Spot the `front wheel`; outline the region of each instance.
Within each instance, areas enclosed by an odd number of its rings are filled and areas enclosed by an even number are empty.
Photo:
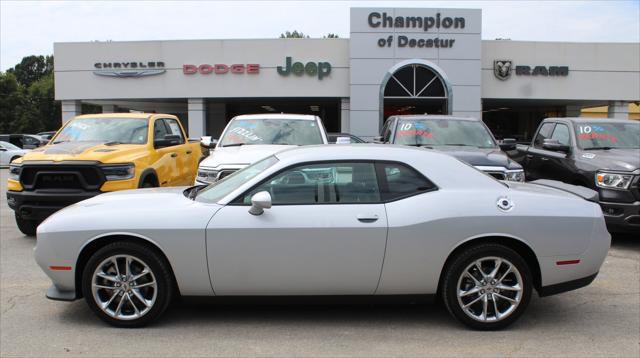
[[[35,220],[31,220],[22,218],[18,213],[15,213],[15,218],[18,229],[25,235],[28,236],[36,236],[37,226],[41,223]]]
[[[448,267],[443,283],[443,298],[448,311],[457,319],[471,328],[482,330],[492,330],[504,328],[519,318],[529,303],[532,291],[532,277],[527,264],[519,254],[510,248],[497,244],[482,244],[468,249],[459,254]]]
[[[133,242],[115,242],[100,249],[91,256],[84,269],[83,273],[82,288],[85,299],[90,308],[104,321],[117,327],[140,327],[146,325],[159,317],[167,308],[172,298],[174,290],[172,275],[167,262],[161,255],[147,247]]]

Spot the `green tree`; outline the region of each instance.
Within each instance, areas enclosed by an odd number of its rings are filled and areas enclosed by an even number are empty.
[[[23,100],[23,95],[21,92],[21,87],[13,73],[4,73],[0,72],[0,133],[9,133],[13,131],[13,126],[18,122],[18,108],[21,107]]]
[[[281,38],[309,38],[309,36],[301,32],[299,32],[296,30],[292,31],[294,32],[286,31],[286,32],[281,34],[280,37]]]
[[[328,33],[327,35],[323,36],[323,38],[338,38],[340,37],[336,34],[332,33]]]
[[[28,88],[31,84],[52,73],[53,71],[53,56],[38,56],[32,55],[23,58],[20,63],[6,72],[14,74],[18,82],[26,88]]]

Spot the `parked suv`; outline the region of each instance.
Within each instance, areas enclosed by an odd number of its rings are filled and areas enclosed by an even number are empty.
[[[640,232],[640,122],[631,120],[583,118],[548,118],[542,121],[530,146],[518,145],[512,157],[523,165],[528,179],[552,179],[590,188],[599,192],[600,204],[603,210],[609,231],[616,232]]]
[[[200,163],[196,180],[196,184],[206,185],[218,181],[240,169],[282,150],[292,147],[302,145],[327,144],[327,134],[319,117],[310,115],[286,114],[256,114],[235,116],[227,125],[220,139],[205,139],[201,145],[208,147],[215,147],[209,156]]]
[[[389,117],[383,127],[381,136],[377,138],[377,142],[422,147],[444,152],[451,155],[500,180],[524,182],[525,178],[522,166],[510,158],[502,150],[511,150],[515,149],[516,144],[514,139],[504,139],[499,145],[489,130],[482,121],[474,118],[447,116],[443,115],[401,115]]]
[[[182,127],[177,117],[164,114],[143,114],[118,113],[114,114],[97,114],[78,116],[68,122],[52,139],[46,146],[33,150],[10,164],[7,197],[9,206],[15,211],[15,218],[19,229],[26,235],[34,235],[39,224],[50,215],[61,208],[105,192],[146,187],[192,185],[201,153],[199,143],[187,141]]]

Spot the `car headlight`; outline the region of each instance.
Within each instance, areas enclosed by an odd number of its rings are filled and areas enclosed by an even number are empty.
[[[197,180],[204,182],[212,183],[217,181],[218,173],[220,172],[217,170],[212,170],[199,168],[197,176]]]
[[[505,179],[508,181],[521,182],[525,182],[525,177],[524,170],[514,170],[512,171],[508,171],[507,170]]]
[[[19,179],[22,168],[20,165],[11,164],[9,168],[9,172],[8,179],[12,180],[19,181]]]
[[[611,173],[603,172],[598,172],[595,176],[595,182],[598,187],[612,189],[628,189],[629,186],[633,177],[632,175],[628,174]]]
[[[125,164],[121,165],[111,165],[103,166],[102,169],[104,175],[107,181],[116,180],[124,180],[133,178],[135,174],[135,166],[132,164]]]

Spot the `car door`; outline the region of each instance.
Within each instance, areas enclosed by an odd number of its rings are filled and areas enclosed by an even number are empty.
[[[181,175],[181,172],[178,161],[178,157],[177,146],[158,147],[154,147],[158,155],[154,167],[157,173],[160,186],[171,186],[180,185],[179,179]],[[163,119],[156,119],[153,124],[154,143],[156,139],[163,139],[165,136],[170,134],[168,127]]]
[[[531,146],[526,154],[525,164],[526,176],[529,180],[533,180],[547,178],[548,172],[548,168],[546,164],[549,158],[549,152],[542,147],[544,140],[550,138],[556,123],[554,122],[547,122],[542,125],[535,138],[532,146]]]
[[[208,261],[215,295],[331,295],[374,294],[381,272],[387,233],[387,219],[385,209],[380,197],[374,164],[370,162],[333,162],[298,165],[275,174],[218,211],[209,224],[206,233]],[[248,212],[251,195],[262,191],[270,192],[273,206],[257,217]]]
[[[547,160],[543,163],[544,169],[544,173],[547,175],[546,178],[562,181],[570,181],[573,179],[572,174],[578,170],[572,169],[573,163],[570,157],[571,154],[568,154],[561,152],[548,151]],[[568,146],[573,149],[569,127],[563,123],[557,123],[550,138],[556,140],[561,144]]]
[[[179,170],[179,176],[177,179],[177,185],[192,185],[195,178],[192,174],[195,172],[192,168],[192,158],[197,154],[192,152],[194,151],[186,145],[186,139],[177,120],[172,118],[166,118],[164,121],[167,127],[168,134],[180,136],[180,145],[174,147],[177,157],[177,166]]]

